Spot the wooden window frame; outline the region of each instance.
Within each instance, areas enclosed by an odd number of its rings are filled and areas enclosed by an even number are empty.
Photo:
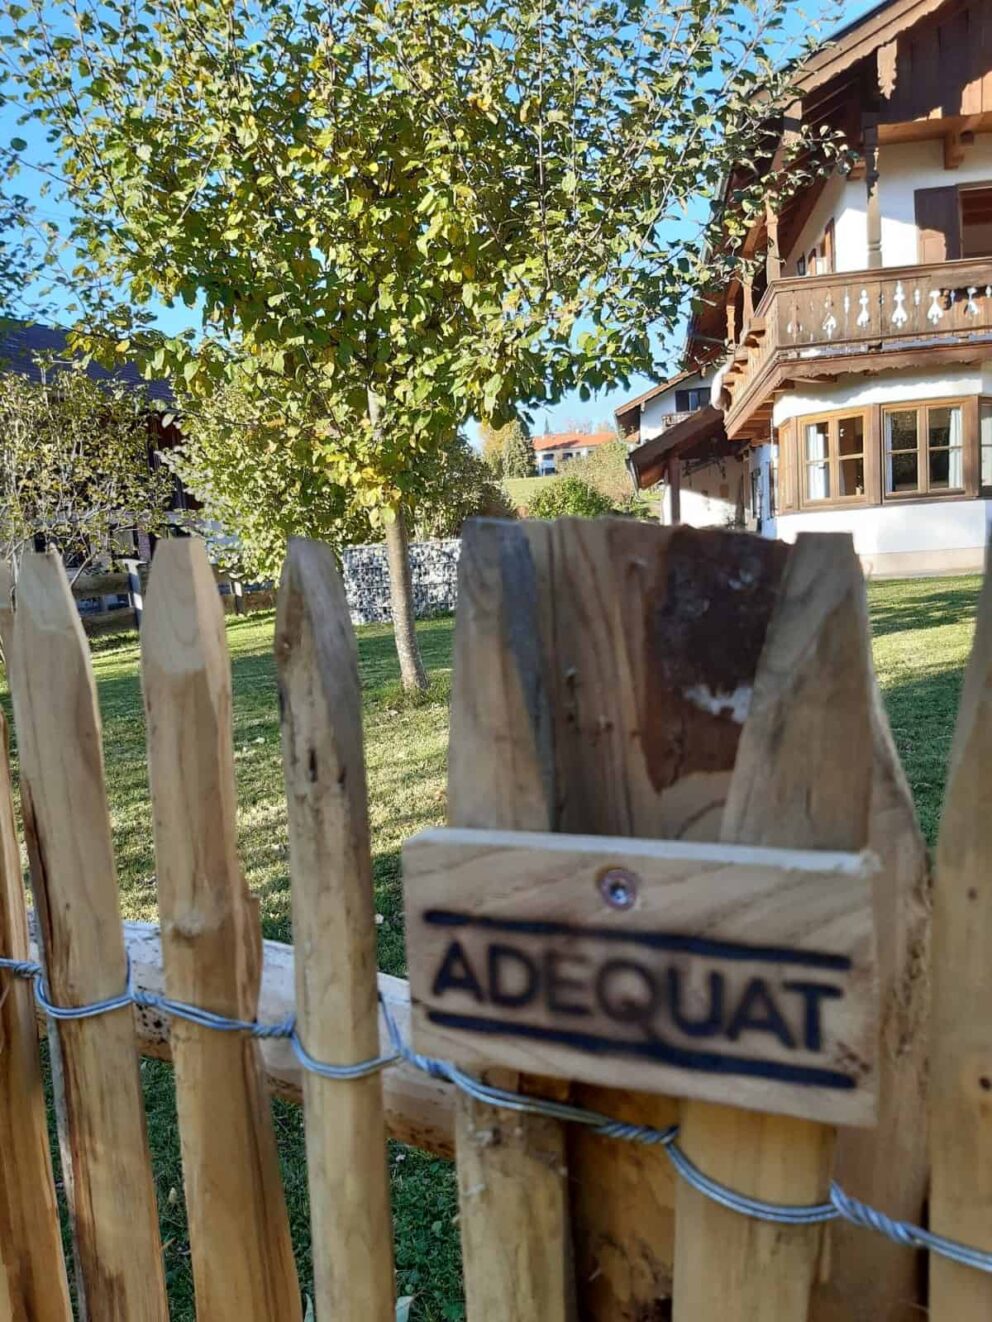
[[[880,406],[879,434],[881,471],[881,491],[882,503],[887,504],[966,498],[977,494],[977,484],[979,453],[978,424],[978,396],[897,402]],[[962,423],[962,485],[948,488],[930,488],[930,474],[929,413],[932,408],[956,408],[961,409]],[[915,411],[917,421],[917,460],[918,486],[914,491],[888,492],[885,487],[886,450],[885,443],[885,419],[888,414]]]
[[[992,483],[982,484],[982,468],[981,417],[983,409],[988,409],[992,415],[992,396],[985,396],[979,395],[977,403],[977,412],[978,416],[977,425],[977,476],[979,493],[984,496],[992,496]]]
[[[957,185],[957,205],[958,217],[959,251],[964,259],[964,238],[965,232],[963,210],[963,194],[971,192],[992,190],[992,180],[981,180]],[[978,261],[989,258],[992,254],[979,254],[970,256],[967,260]]]
[[[871,504],[871,450],[873,435],[870,407],[857,406],[799,416],[795,432],[796,458],[798,466],[798,508],[803,511],[866,506]],[[839,490],[839,471],[841,459],[837,443],[837,425],[840,420],[854,417],[862,418],[863,448],[861,454],[864,473],[864,489],[860,495],[842,496],[833,494],[823,499],[812,499],[808,493],[808,461],[806,450],[806,430],[808,426],[826,422],[828,435],[827,454],[831,494]],[[857,458],[854,454],[845,458]]]

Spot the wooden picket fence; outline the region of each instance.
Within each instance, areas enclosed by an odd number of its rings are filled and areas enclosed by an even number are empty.
[[[986,585],[956,733],[938,861],[932,959],[929,864],[871,670],[863,577],[848,539],[809,535],[791,548],[748,536],[607,520],[479,524],[464,535],[455,641],[448,803],[450,825],[853,851],[869,846],[881,863],[873,884],[880,1014],[877,1126],[857,1130],[735,1107],[732,1083],[722,1105],[501,1071],[500,1083],[657,1127],[680,1121],[682,1150],[705,1172],[748,1195],[794,1204],[824,1201],[831,1179],[891,1216],[923,1222],[942,1233],[992,1251],[992,890],[983,872],[992,856],[992,586]],[[917,1253],[853,1226],[776,1226],[729,1212],[675,1178],[663,1152],[477,1102],[405,1067],[347,1082],[300,1070],[283,1043],[140,1014],[127,1007],[50,1031],[65,1188],[72,1219],[76,1297],[92,1322],[165,1320],[169,1316],[138,1066],[139,1050],[173,1059],[197,1313],[211,1322],[301,1318],[301,1299],[268,1104],[270,1090],[303,1091],[317,1319],[386,1322],[395,1314],[386,1134],[456,1153],[467,1310],[471,1321],[910,1322],[927,1311],[938,1322],[977,1322],[992,1315],[992,1276],[933,1258],[927,1284]],[[202,545],[180,539],[159,545],[148,585],[141,645],[161,934],[120,920],[95,689],[86,641],[61,564],[49,555],[24,560],[14,615],[0,613],[17,729],[21,802],[38,936],[51,999],[66,1007],[102,1001],[133,982],[235,1020],[278,1018],[294,999],[300,1040],[317,1060],[354,1064],[386,1050],[376,999],[382,994],[407,1033],[407,988],[378,974],[357,656],[342,585],[330,551],[314,543],[291,542],[278,600],[275,644],[287,798],[295,953],[265,942],[237,860],[230,673],[220,598]],[[72,1316],[47,1139],[35,1008],[29,982],[0,972],[0,1319],[64,1320]],[[0,956],[26,960],[31,953],[8,759],[0,756]]]

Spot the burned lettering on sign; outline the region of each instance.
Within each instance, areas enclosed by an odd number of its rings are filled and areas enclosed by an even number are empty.
[[[859,1079],[850,1067],[835,1068],[816,1061],[830,1037],[831,1006],[844,1000],[844,986],[830,976],[850,972],[851,958],[840,954],[738,943],[660,932],[622,932],[554,922],[501,921],[450,910],[431,909],[422,915],[424,925],[454,932],[444,944],[431,985],[428,1021],[444,1028],[564,1045],[599,1056],[628,1057],[723,1075],[742,1075],[843,1090],[855,1089]],[[797,976],[815,970],[819,978]]]

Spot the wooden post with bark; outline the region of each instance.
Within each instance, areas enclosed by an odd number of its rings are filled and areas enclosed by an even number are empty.
[[[119,996],[126,989],[127,975],[105,787],[99,713],[87,646],[62,562],[51,553],[25,555],[19,579],[13,655],[15,715],[21,764],[22,803],[34,894],[48,987],[55,1004],[75,1007]],[[132,1009],[126,1006],[110,1013],[58,1024],[74,1189],[72,1208],[81,1275],[78,1285],[93,1322],[168,1322],[154,1186],[149,1161]]]
[[[448,784],[448,820],[451,825],[546,830],[553,826],[555,792],[549,680],[542,645],[541,584],[522,528],[497,522],[473,522],[464,531],[459,574],[459,609],[456,623]],[[469,1316],[519,1322],[567,1322],[575,1316],[564,1132],[555,1121],[502,1111],[460,1095],[455,1100],[461,1235]],[[494,1082],[561,1096],[563,1090],[553,1082],[501,1073]],[[516,1245],[512,1253],[492,1251],[495,1240]]]
[[[933,1029],[931,1039],[931,1226],[934,1232],[992,1252],[992,885],[988,874],[992,857],[992,578],[989,560],[979,605],[975,636],[963,689],[951,753],[937,853],[933,934]],[[992,1317],[992,1275],[930,1255],[930,1316],[933,1322],[978,1322]]]
[[[872,764],[869,714],[870,682],[867,616],[862,573],[849,538],[807,534],[799,539],[791,555],[761,656],[724,813],[722,839],[735,842],[800,848],[858,850],[867,843]],[[807,1322],[821,1248],[822,1226],[784,1227],[746,1218],[719,1206],[683,1181],[678,1187],[674,1322]],[[683,1105],[679,1140],[687,1156],[709,1176],[748,1196],[798,1205],[827,1201],[835,1136],[829,1126],[690,1100]]]
[[[183,538],[159,543],[151,573],[142,636],[142,666],[154,832],[167,995],[229,1019],[251,1022],[257,1015],[262,949],[256,898],[248,893],[237,856],[230,669],[221,601],[202,541]],[[290,1322],[301,1317],[301,1305],[267,1091],[257,1041],[243,1032],[222,1032],[177,1018],[171,1032],[197,1310],[217,1322],[273,1317]]]
[[[296,950],[297,1028],[304,1048],[311,1058],[337,1065],[355,1065],[380,1055],[373,892],[357,652],[343,584],[329,547],[295,538],[290,544],[279,592],[275,647],[279,678],[284,770],[288,805],[294,936]],[[313,1240],[315,1305],[317,1318],[394,1322],[392,1234],[381,1074],[340,1082],[308,1071],[304,1077],[305,1119]]]
[[[71,1312],[48,1138],[31,983],[0,972],[0,1152],[4,1153],[0,1188],[0,1317],[38,1322],[71,1322]],[[6,721],[0,712],[0,956],[21,960],[30,958],[20,854],[16,830],[8,754]]]

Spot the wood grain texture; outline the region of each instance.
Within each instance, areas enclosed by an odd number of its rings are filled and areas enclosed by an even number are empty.
[[[493,1065],[604,1085],[720,1100],[732,1089],[737,1106],[851,1124],[874,1122],[877,1015],[872,896],[873,859],[860,855],[602,837],[450,828],[424,832],[403,846],[406,923],[416,1050],[476,1069]],[[630,909],[612,908],[602,893],[602,878],[621,871],[637,895]]]
[[[936,857],[933,928],[930,1139],[932,1172],[930,1223],[935,1232],[992,1251],[992,885],[987,874],[992,851],[992,576],[989,561],[979,603],[973,648],[965,678],[952,748]],[[992,1276],[930,1255],[930,1316],[934,1322],[984,1322],[992,1313]]]
[[[790,557],[760,660],[749,714],[742,733],[721,832],[724,840],[801,848],[860,849],[867,841],[872,762],[867,614],[860,566],[847,536],[801,535]],[[677,1193],[675,1322],[803,1322],[807,1318],[823,1240],[821,1227],[781,1227],[735,1215],[681,1182]],[[687,1102],[682,1110],[680,1142],[689,1157],[712,1177],[752,1196],[798,1204],[823,1201],[828,1193],[834,1145],[833,1129],[807,1121],[755,1115],[704,1102]]]
[[[881,866],[874,883],[878,953],[880,1021],[877,1126],[871,1130],[842,1129],[836,1143],[834,1177],[851,1195],[913,1224],[924,1224],[929,1178],[927,1143],[927,1084],[930,995],[929,966],[931,902],[929,858],[906,777],[896,752],[877,681],[872,682],[873,773],[868,845]],[[830,1271],[816,1281],[813,1322],[919,1322],[925,1294],[920,1254],[840,1221],[828,1230]]]
[[[231,717],[231,682],[222,608],[203,543],[183,538],[159,543],[150,577],[142,637],[142,666],[159,900],[168,996],[226,1016],[251,1021],[257,1014],[261,949],[257,905],[244,884],[236,850],[236,814]],[[177,1019],[171,1028],[177,1099],[197,1311],[213,1322],[300,1318],[301,1307],[267,1093],[256,1040],[240,1033],[222,1033]]]
[[[41,1322],[72,1322],[47,1130],[32,985],[5,972],[0,975],[0,1317],[13,1321],[20,1318]],[[20,854],[16,831],[5,718],[0,712],[0,954],[8,958],[28,959],[29,947]]]
[[[14,704],[21,769],[22,805],[39,929],[50,991],[57,1003],[77,1006],[120,994],[126,982],[126,967],[104,779],[100,721],[87,646],[63,567],[54,555],[27,555],[22,562],[13,650]],[[154,1187],[149,1162],[132,1011],[125,1009],[96,1018],[58,1025],[74,1194],[72,1207],[82,1289],[89,1316],[102,1322],[166,1322],[167,1310]]]
[[[541,645],[539,580],[527,542],[518,525],[473,521],[463,532],[455,638],[448,787],[448,818],[451,825],[546,830],[552,823],[554,790],[548,679]],[[460,1223],[469,1322],[563,1322],[574,1314],[564,1135],[558,1123],[490,1108],[459,1095],[455,1104]],[[499,1082],[554,1093],[554,1085],[511,1075]]]
[[[343,586],[330,549],[320,543],[291,539],[278,596],[275,650],[279,681],[284,773],[287,793],[296,975],[298,1033],[307,1052],[318,1060],[350,1065],[379,1055],[375,925],[357,649]],[[337,1082],[309,1072],[304,1075],[305,1124],[314,1264],[314,1301],[317,1317],[352,1322],[393,1322],[395,1314],[392,1241],[382,1075]]]
[[[777,586],[789,550],[780,544],[721,532],[671,529],[625,520],[564,520],[552,525],[524,524],[530,538],[541,545],[542,621],[553,680],[556,799],[555,829],[571,832],[701,840],[716,838],[740,731]],[[578,1290],[582,1316],[600,1322],[639,1322],[664,1316],[672,1286],[675,1180],[665,1154],[574,1131],[568,1135]],[[574,1091],[577,1102],[624,1119],[663,1127],[678,1120],[678,1106],[672,1099],[584,1085]]]

